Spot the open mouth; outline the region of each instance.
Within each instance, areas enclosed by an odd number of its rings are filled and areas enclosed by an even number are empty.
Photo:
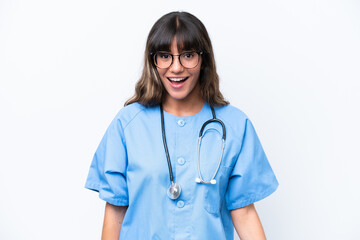
[[[168,78],[169,81],[173,83],[179,83],[184,82],[189,78],[187,77],[183,78]]]
[[[167,79],[169,80],[170,84],[171,85],[173,89],[180,89],[184,86],[186,81],[189,77],[176,78],[172,77],[168,77]]]

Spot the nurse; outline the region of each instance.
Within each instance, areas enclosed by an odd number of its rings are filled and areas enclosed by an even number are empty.
[[[223,240],[233,239],[234,228],[241,239],[266,239],[259,217],[253,204],[271,194],[278,188],[278,183],[256,133],[252,123],[246,114],[225,100],[219,89],[219,78],[216,71],[213,50],[207,31],[199,19],[186,12],[172,12],[163,16],[154,24],[147,38],[143,73],[136,85],[135,94],[116,115],[107,129],[93,157],[85,187],[99,193],[99,197],[106,201],[105,214],[102,235],[102,240],[141,240],[154,239],[158,240],[181,239],[206,240],[210,239]],[[211,119],[206,126],[202,124]]]

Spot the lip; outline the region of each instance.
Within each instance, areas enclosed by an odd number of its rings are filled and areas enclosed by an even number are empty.
[[[177,89],[179,89],[183,87],[187,81],[189,77],[167,77],[168,80],[172,88]],[[185,80],[180,82],[171,81],[171,80],[169,79],[174,78],[180,79],[181,78],[185,78]]]

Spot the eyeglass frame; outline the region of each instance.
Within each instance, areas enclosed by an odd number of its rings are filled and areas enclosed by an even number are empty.
[[[157,53],[161,53],[163,51],[159,51],[157,52],[153,52],[149,54],[153,56],[153,61],[155,66],[161,69],[166,69],[171,67],[174,61],[174,56],[177,56],[180,64],[183,67],[187,69],[192,69],[197,67],[199,63],[199,58],[197,62],[197,63],[194,67],[190,68],[185,67],[181,62],[180,57],[181,55],[185,53],[191,53],[195,52],[196,53],[201,57],[204,52],[202,51],[186,51],[181,53],[181,54],[175,55],[172,54],[164,51],[164,53],[165,53],[169,54],[172,58],[171,64],[168,67],[164,68],[159,67],[156,63],[156,62],[155,58]]]

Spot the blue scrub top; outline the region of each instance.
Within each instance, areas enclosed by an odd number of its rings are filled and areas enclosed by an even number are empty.
[[[199,131],[204,122],[212,118],[212,113],[209,105],[206,101],[201,111],[192,116],[179,117],[164,111],[166,138],[174,176],[174,181],[180,184],[182,189],[180,197],[176,200],[171,200],[167,195],[167,190],[170,184],[168,166],[162,138],[160,107],[146,107],[138,103],[131,104],[121,109],[110,124],[105,133],[93,157],[85,187],[98,192],[100,198],[111,204],[119,206],[128,206],[121,229],[120,240],[137,239],[191,239],[195,240],[222,239],[233,239],[234,229],[229,210],[240,208],[265,198],[276,190],[278,186],[278,182],[265,154],[251,121],[242,111],[231,105],[214,108],[217,117],[224,122],[226,129],[226,138],[222,162],[215,178],[216,184],[199,184],[194,181],[198,177],[197,162],[197,155]],[[220,123],[210,123],[204,130],[200,153],[200,163],[202,176],[205,181],[209,181],[214,173],[221,155],[222,137],[222,129]]]

